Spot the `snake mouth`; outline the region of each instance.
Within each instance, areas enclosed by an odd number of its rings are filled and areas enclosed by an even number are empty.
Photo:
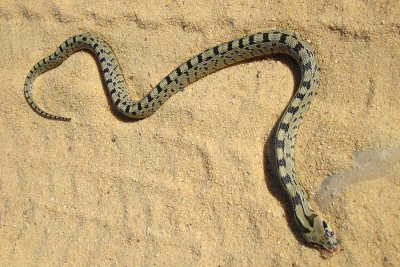
[[[340,246],[338,242],[339,241],[334,240],[336,241],[328,244],[329,245],[324,245],[323,248],[331,252],[334,252],[338,250]]]

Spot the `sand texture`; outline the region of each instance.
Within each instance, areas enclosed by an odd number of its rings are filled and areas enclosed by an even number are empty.
[[[377,1],[342,0],[324,1],[184,1],[23,1],[1,0],[0,5],[0,134],[0,266],[7,266],[121,266],[400,266],[400,0]],[[26,75],[36,62],[52,53],[67,37],[84,32],[92,32],[103,36],[112,47],[121,65],[131,96],[136,99],[142,96],[178,65],[205,48],[251,33],[274,28],[284,28],[299,32],[316,49],[321,69],[319,91],[303,121],[296,143],[296,171],[309,196],[330,222],[341,243],[340,251],[330,255],[305,245],[294,224],[290,205],[269,167],[273,128],[291,97],[299,78],[295,62],[284,56],[272,56],[226,68],[202,79],[175,95],[151,117],[138,121],[125,120],[113,110],[93,56],[85,52],[75,53],[60,66],[38,77],[34,84],[34,95],[39,105],[49,112],[72,117],[71,122],[59,122],[42,118],[29,107],[23,96],[23,86]]]

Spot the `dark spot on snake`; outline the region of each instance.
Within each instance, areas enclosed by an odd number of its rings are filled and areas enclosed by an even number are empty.
[[[311,85],[310,81],[303,81],[301,85],[302,86],[308,89],[312,88],[311,87]]]
[[[156,88],[158,93],[159,93],[163,90],[162,89],[160,85],[159,83]]]
[[[232,50],[232,47],[233,41],[229,41],[231,42],[228,42],[227,47],[228,45],[228,50]]]
[[[292,181],[291,177],[287,174],[285,176],[281,177],[281,181],[283,185],[286,185],[291,183]]]
[[[315,226],[314,225],[314,219],[319,215],[313,214],[309,215],[311,216],[306,216],[304,212],[304,214],[311,227]]]
[[[190,59],[186,62],[188,69],[191,69],[193,66],[191,62],[191,59]]]
[[[304,48],[304,47],[299,41],[293,49],[296,53],[299,53],[300,50]]]
[[[298,106],[296,107],[291,106],[288,108],[288,112],[292,114],[295,114],[298,110],[299,107]]]
[[[286,163],[285,159],[281,158],[283,159],[278,159],[277,162],[278,167],[282,166],[285,167],[286,167]]]
[[[240,40],[239,38],[239,43],[238,47],[241,49],[244,47],[243,42],[243,38],[241,38]]]
[[[279,42],[283,44],[286,44],[286,40],[289,35],[282,33],[280,37],[280,38]]]
[[[213,51],[215,55],[218,55],[219,53],[218,46],[217,46],[213,48]]]
[[[281,123],[279,127],[281,129],[285,131],[286,133],[288,131],[289,127],[290,126],[286,123]]]
[[[201,63],[203,61],[202,54],[200,54],[197,56],[198,62],[199,63]]]
[[[142,110],[141,102],[137,103],[137,109],[138,111]]]
[[[125,111],[126,112],[128,113],[130,109],[131,106],[129,105],[127,105]]]
[[[305,96],[306,95],[299,92],[294,96],[297,98],[301,100],[303,100],[303,99]]]
[[[301,205],[302,203],[302,201],[300,195],[298,193],[297,191],[295,197],[292,198],[292,200],[295,206],[296,205]]]
[[[250,35],[252,36],[249,36],[249,44],[252,45],[254,44],[254,35]]]
[[[182,72],[179,66],[176,70],[177,75],[180,76],[182,75]]]
[[[118,106],[118,104],[119,104],[121,100],[119,99],[118,98],[115,102],[115,105]]]
[[[109,68],[105,68],[104,70],[103,68],[103,73],[105,73],[109,72]]]
[[[98,43],[95,43],[93,46],[93,48],[95,51],[98,46],[99,46]]]
[[[306,65],[305,63],[303,67],[304,69],[305,70],[311,70],[312,68],[310,60],[308,63],[307,61]]]
[[[269,34],[267,33],[263,33],[263,42],[269,42],[270,41],[269,38]]]
[[[164,79],[166,79],[168,86],[171,82],[172,84],[172,81],[169,75]]]

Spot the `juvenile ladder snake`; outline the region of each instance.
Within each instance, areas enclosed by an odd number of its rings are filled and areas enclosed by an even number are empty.
[[[80,50],[88,50],[96,56],[101,69],[103,78],[113,103],[119,112],[129,117],[138,119],[147,117],[154,113],[166,100],[189,84],[207,75],[227,66],[252,58],[275,53],[282,53],[287,54],[296,60],[300,68],[301,78],[298,88],[280,120],[275,139],[275,150],[278,176],[284,189],[291,200],[294,211],[295,219],[305,240],[318,245],[328,250],[336,249],[337,241],[330,227],[323,217],[312,209],[302,186],[295,178],[294,161],[294,147],[297,130],[302,119],[317,88],[318,80],[318,66],[313,49],[296,34],[291,32],[278,30],[271,30],[250,35],[212,47],[186,61],[161,80],[148,94],[138,101],[133,101],[127,94],[123,75],[110,46],[101,38],[92,34],[85,33],[71,37],[60,45],[54,53],[36,63],[27,75],[24,86],[24,94],[29,104],[34,111],[47,118],[58,120],[69,120],[69,118],[50,114],[38,107],[32,96],[32,84],[36,77],[45,72],[60,65],[70,55]]]

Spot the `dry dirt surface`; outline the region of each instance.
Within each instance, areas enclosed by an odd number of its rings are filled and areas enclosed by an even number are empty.
[[[118,265],[134,266],[400,266],[400,29],[400,1],[344,0],[322,1],[184,1],[32,1],[2,0],[0,4],[0,134],[0,266]],[[283,56],[273,56],[229,67],[202,79],[175,95],[152,116],[140,121],[126,120],[116,114],[110,103],[94,58],[86,52],[75,53],[59,67],[40,76],[34,83],[34,95],[40,105],[49,112],[72,117],[71,122],[57,122],[40,117],[28,106],[23,94],[24,79],[32,66],[42,58],[49,55],[68,37],[84,32],[100,34],[113,48],[124,72],[131,96],[136,99],[142,96],[178,65],[205,48],[251,33],[274,28],[290,29],[298,32],[316,49],[320,65],[320,88],[299,131],[296,147],[296,168],[299,179],[312,200],[332,224],[342,246],[333,254],[323,253],[304,244],[293,221],[290,204],[269,168],[272,130],[289,100],[298,81],[297,68],[293,61]],[[332,193],[321,202],[317,196],[327,190]]]

